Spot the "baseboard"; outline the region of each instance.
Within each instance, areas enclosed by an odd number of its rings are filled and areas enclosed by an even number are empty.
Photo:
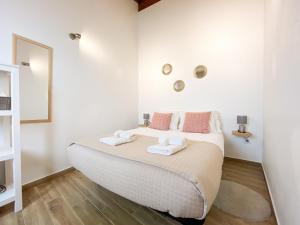
[[[242,159],[227,157],[225,157],[225,160],[230,160],[232,161],[246,163],[252,165],[258,165],[262,167],[264,175],[267,185],[269,194],[271,199],[272,205],[277,223],[277,225],[281,225],[280,222],[279,218],[278,220],[278,215],[277,208],[275,204],[274,200],[269,183],[268,178],[265,171],[263,163],[262,163],[251,161],[246,160]]]
[[[23,185],[22,188],[24,190],[28,189],[29,188],[33,187],[46,182],[55,178],[66,174],[71,172],[75,170],[75,168],[71,167],[66,169],[65,169],[58,172],[56,172],[52,174],[36,180]]]
[[[234,158],[225,156],[225,158],[224,156],[225,160],[230,160],[232,161],[245,163],[250,164],[257,166],[262,166],[262,164],[258,162],[246,160],[244,159]]]
[[[267,185],[268,189],[272,204],[275,216],[277,223],[277,225],[281,225],[278,215],[277,207],[276,207],[272,192],[270,186],[268,178],[264,168],[264,164],[262,162],[262,167],[264,175]]]

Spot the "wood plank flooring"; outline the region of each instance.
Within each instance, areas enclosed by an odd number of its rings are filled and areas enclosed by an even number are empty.
[[[265,179],[262,167],[256,163],[252,163],[234,159],[226,158],[223,167],[223,172],[222,179],[227,180],[233,181],[246,186],[254,190],[259,193],[267,200],[271,203],[271,201]],[[213,206],[206,219],[205,225],[264,225],[277,225],[276,219],[273,212],[271,217],[266,221],[258,223],[252,223],[225,213]]]
[[[121,197],[97,185],[89,180],[78,171],[73,171],[23,191],[24,207],[22,212],[14,214],[12,207],[4,207],[0,208],[0,224],[3,225],[179,225],[179,223],[155,211],[132,202]],[[260,165],[229,159],[225,159],[223,170],[223,179],[234,181],[247,186],[260,193],[270,202],[270,199],[262,169]],[[252,225],[254,224],[229,215],[213,207],[207,217],[205,225]],[[255,223],[255,225],[277,225],[274,215],[270,219],[261,223]]]

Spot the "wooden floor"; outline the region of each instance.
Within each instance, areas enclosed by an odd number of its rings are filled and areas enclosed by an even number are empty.
[[[232,159],[226,158],[223,167],[223,172],[222,179],[227,180],[233,181],[246,186],[254,190],[259,193],[272,204],[270,198],[264,175],[262,167],[256,163],[251,163],[243,161]],[[254,223],[248,222],[238,218],[229,215],[214,207],[213,206],[206,219],[205,225],[264,225],[277,225],[275,217],[273,212],[271,217],[266,221],[258,223]]]
[[[90,181],[77,171],[74,171],[41,184],[23,191],[24,207],[23,211],[17,214],[13,213],[12,208],[8,207],[0,208],[0,224],[3,225],[103,225],[178,225],[179,223],[152,210],[134,203],[106,190]],[[225,159],[223,170],[223,179],[234,181],[247,186],[262,194],[266,199],[270,201],[262,169],[259,165],[229,159]],[[253,224],[227,214],[213,207],[206,219],[205,225],[248,225]],[[270,219],[261,223],[253,223],[256,225],[277,225],[273,214]]]

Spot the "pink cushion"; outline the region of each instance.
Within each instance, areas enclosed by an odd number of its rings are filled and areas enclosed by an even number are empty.
[[[211,112],[187,112],[185,115],[185,119],[183,128],[183,132],[196,133],[209,133],[210,131],[209,122],[210,120]]]
[[[150,128],[162,130],[169,130],[172,116],[172,113],[157,113],[156,111],[153,115],[152,121],[150,127]]]

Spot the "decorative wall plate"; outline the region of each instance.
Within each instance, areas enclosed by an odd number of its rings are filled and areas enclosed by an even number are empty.
[[[167,75],[171,74],[172,70],[172,65],[170,64],[167,64],[163,65],[162,69],[162,73],[165,75]]]
[[[178,80],[174,83],[173,88],[176,92],[180,92],[184,90],[185,86],[185,85],[184,81],[180,80]]]
[[[201,65],[200,65],[196,67],[194,71],[194,75],[197,79],[201,79],[206,76],[207,72],[207,68],[205,66]]]

